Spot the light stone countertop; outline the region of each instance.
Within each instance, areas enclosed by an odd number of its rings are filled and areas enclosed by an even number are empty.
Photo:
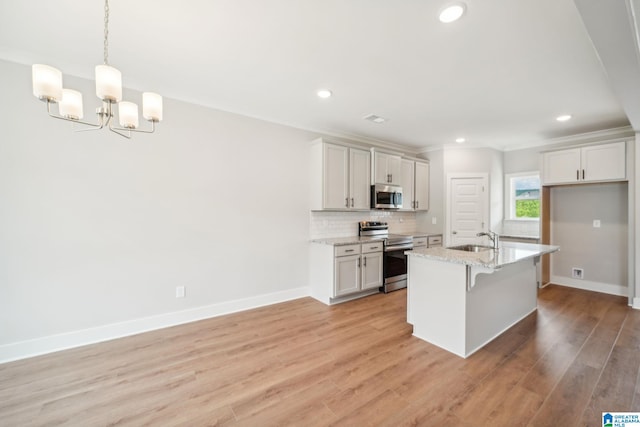
[[[311,242],[316,243],[337,246],[347,245],[354,244],[366,243],[378,241],[383,241],[386,237],[374,236],[366,236],[362,237],[358,236],[352,236],[348,237],[326,238],[312,239]]]
[[[384,240],[387,237],[375,236],[366,236],[362,237],[358,236],[351,236],[347,237],[323,238],[312,239],[311,242],[336,246],[365,243]],[[417,237],[439,236],[443,233],[411,232],[403,232],[397,233],[391,232],[392,235],[410,236]]]
[[[426,258],[447,262],[498,269],[503,266],[539,256],[545,254],[554,252],[560,250],[559,246],[544,245],[512,242],[502,242],[498,251],[491,249],[479,252],[469,252],[441,247],[427,248],[418,248],[404,253],[408,256]]]

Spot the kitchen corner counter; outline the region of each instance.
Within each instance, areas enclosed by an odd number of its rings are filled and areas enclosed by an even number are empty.
[[[477,266],[493,269],[498,269],[504,266],[522,261],[527,259],[554,252],[559,250],[559,246],[533,244],[512,242],[502,242],[498,250],[489,249],[478,253],[473,252],[469,252],[441,247],[429,248],[419,248],[412,251],[407,251],[406,254],[411,257],[418,257],[453,263]]]

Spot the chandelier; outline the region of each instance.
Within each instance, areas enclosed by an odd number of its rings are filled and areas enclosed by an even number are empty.
[[[96,130],[106,128],[126,138],[130,138],[133,132],[153,133],[155,129],[155,123],[162,121],[163,108],[162,97],[155,93],[145,91],[142,95],[143,105],[142,109],[144,118],[151,123],[150,129],[139,129],[138,108],[137,104],[130,102],[122,101],[122,81],[121,72],[108,64],[108,47],[109,1],[105,0],[104,13],[104,64],[95,66],[96,96],[102,100],[102,107],[97,108],[98,123],[82,122],[83,114],[82,93],[71,89],[63,88],[61,71],[48,65],[36,64],[32,65],[32,72],[33,94],[42,101],[46,102],[48,114],[52,117],[88,126],[78,131]],[[114,115],[116,104],[120,127],[114,126]],[[51,111],[54,103],[58,103],[58,115]]]

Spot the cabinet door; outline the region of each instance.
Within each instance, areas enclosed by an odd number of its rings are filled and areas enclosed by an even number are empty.
[[[341,257],[336,257],[334,263],[335,270],[334,289],[334,296],[336,297],[360,291],[360,254]]]
[[[383,252],[377,252],[373,253],[362,254],[362,290],[378,288],[383,284]]]
[[[348,208],[349,172],[349,148],[331,144],[325,144],[323,151],[323,209],[343,209]]]
[[[390,184],[399,185],[401,180],[401,159],[399,156],[375,152],[374,157],[374,183]]]
[[[607,144],[595,146],[582,147],[582,167],[581,178],[585,181],[621,180],[626,178],[626,145],[624,141],[619,143]]]
[[[401,163],[402,159],[398,156],[393,156],[388,156],[387,165],[388,172],[390,176],[390,183],[394,185],[400,185],[402,177],[401,167]]]
[[[375,152],[374,155],[374,183],[382,183],[384,184],[389,183],[389,175],[387,163],[388,161],[388,156],[385,154]]]
[[[427,163],[415,162],[415,196],[416,204],[415,209],[419,211],[427,211],[429,208],[429,171],[430,165]]]
[[[415,200],[416,200],[414,192],[415,174],[415,167],[416,163],[413,161],[402,159],[401,162],[401,180],[399,184],[402,188],[403,192],[403,208],[400,210],[414,210],[415,206]]]
[[[350,194],[349,207],[355,209],[370,210],[370,181],[371,155],[369,151],[354,149],[350,149],[350,171],[349,192]]]
[[[543,184],[574,183],[579,181],[579,175],[581,167],[581,152],[579,148],[572,149],[543,153]]]

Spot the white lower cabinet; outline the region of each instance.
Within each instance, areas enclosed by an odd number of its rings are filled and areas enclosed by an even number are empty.
[[[382,272],[383,262],[382,242],[376,242],[374,243],[358,244],[335,247],[335,253],[334,268],[335,272],[334,289],[333,297],[338,297],[366,290],[379,288],[383,282]]]
[[[383,260],[382,243],[377,243],[375,244],[362,245],[361,266],[361,290],[377,289],[383,285]]]
[[[355,297],[368,295],[383,285],[383,241],[360,243],[336,246],[320,243],[311,243],[310,283],[312,296],[326,304],[330,304]]]
[[[354,255],[350,254],[345,254],[343,247],[336,247],[336,256],[334,262],[335,277],[334,282],[334,289],[333,296],[336,297],[353,293],[360,290],[361,276],[361,264],[360,245],[349,245],[349,252],[354,252],[358,254]]]

